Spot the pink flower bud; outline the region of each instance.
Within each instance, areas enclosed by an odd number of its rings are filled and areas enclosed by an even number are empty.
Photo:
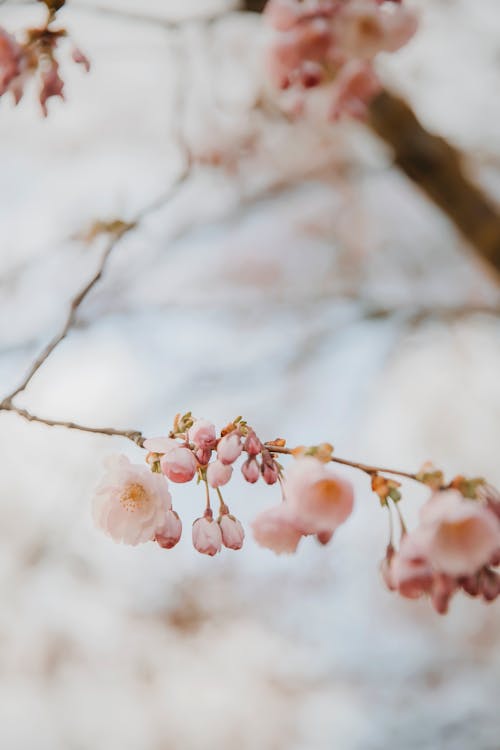
[[[262,451],[262,460],[261,471],[264,481],[269,485],[276,483],[279,477],[279,471],[278,467],[276,463],[267,450]]]
[[[171,509],[166,512],[166,517],[163,523],[156,532],[155,539],[159,546],[165,549],[173,548],[178,542],[180,540],[182,531],[182,523],[178,515],[174,510]]]
[[[212,454],[212,448],[206,448],[197,448],[195,451],[195,455],[198,461],[202,466],[206,466],[210,461]]]
[[[295,524],[293,518],[284,502],[280,505],[269,509],[259,514],[254,520],[252,524],[253,535],[256,542],[261,546],[271,550],[278,554],[284,553],[289,554],[294,553],[302,536],[302,534]]]
[[[180,446],[176,446],[163,455],[160,462],[162,472],[172,481],[178,483],[183,483],[191,481],[196,473],[197,469],[197,463],[192,451],[188,448]]]
[[[220,526],[222,537],[222,541],[225,547],[235,550],[238,550],[242,548],[244,537],[244,531],[240,521],[233,516],[226,513],[221,516],[218,522]]]
[[[484,569],[480,572],[479,577],[480,592],[482,595],[484,600],[490,602],[497,598],[500,593],[500,577],[497,572],[484,567]]]
[[[333,536],[333,531],[329,530],[325,531],[317,532],[316,537],[317,541],[322,545],[325,546],[330,542]]]
[[[455,579],[443,573],[439,573],[434,576],[431,594],[432,605],[438,614],[446,614],[448,610],[450,600],[457,587]]]
[[[232,432],[220,439],[217,448],[217,455],[219,460],[224,464],[232,464],[240,455],[242,451],[242,446],[240,437],[236,432]]]
[[[247,482],[252,483],[257,482],[260,474],[259,466],[255,458],[251,457],[246,461],[244,462],[241,468],[242,473]]]
[[[222,534],[219,524],[212,519],[211,512],[207,512],[203,517],[199,518],[193,523],[192,534],[193,546],[198,552],[212,556],[220,552],[222,543]]]
[[[221,463],[218,459],[207,466],[207,480],[209,485],[214,488],[221,487],[228,483],[231,477],[233,470],[232,466]]]
[[[472,597],[478,597],[481,588],[480,583],[479,573],[469,576],[461,578],[459,580],[460,585],[467,594]]]
[[[75,63],[82,65],[87,73],[90,71],[90,61],[78,47],[74,47],[72,53],[72,58]]]
[[[211,448],[215,446],[216,440],[215,424],[203,419],[198,419],[193,424],[191,428],[189,428],[188,433],[189,440],[198,448]]]
[[[244,443],[243,449],[251,456],[255,456],[259,454],[262,450],[262,446],[261,442],[257,437],[254,431],[250,430],[248,434]]]

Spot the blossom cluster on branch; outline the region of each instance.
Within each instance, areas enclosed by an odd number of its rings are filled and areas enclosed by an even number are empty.
[[[369,102],[381,89],[374,67],[374,61],[379,52],[395,52],[408,42],[417,29],[417,17],[396,0],[269,0],[264,14],[273,32],[268,49],[267,58],[269,74],[274,84],[281,89],[293,88],[302,91],[325,84],[329,84],[329,118],[335,121],[344,115],[360,119],[365,118]],[[302,96],[295,105],[299,112],[305,103]]]
[[[244,544],[244,532],[241,522],[232,514],[222,495],[221,488],[231,481],[236,463],[242,456],[241,473],[247,482],[254,484],[260,479],[267,485],[280,485],[281,502],[257,515],[251,525],[254,538],[259,545],[278,554],[295,553],[302,538],[312,536],[322,545],[328,544],[337,530],[351,515],[354,505],[354,489],[347,479],[331,471],[326,464],[335,462],[359,469],[372,477],[372,489],[389,512],[390,540],[380,569],[387,587],[412,600],[428,594],[437,613],[445,614],[452,595],[459,589],[492,602],[500,593],[500,575],[495,569],[500,563],[500,495],[481,479],[466,480],[462,475],[445,485],[442,473],[426,466],[416,475],[359,464],[336,457],[330,444],[289,449],[283,439],[263,443],[251,427],[239,416],[218,434],[214,424],[204,419],[195,419],[189,413],[175,417],[173,428],[168,436],[145,439],[141,444],[146,450],[146,465],[134,465],[124,456],[115,456],[107,460],[105,476],[94,497],[93,512],[95,523],[115,541],[133,545],[152,541],[167,549],[174,547],[182,536],[182,521],[173,507],[168,483],[187,483],[195,480],[204,486],[204,511],[192,524],[192,541],[196,551],[213,557],[224,547],[238,551]],[[430,487],[431,496],[421,509],[420,524],[411,533],[407,529],[399,505],[401,498],[400,483],[383,474],[400,474]],[[399,550],[395,546],[391,507],[396,509],[400,524]],[[294,458],[292,465],[285,470],[278,460],[284,454]],[[212,510],[211,491],[215,491],[219,505],[217,518]]]
[[[60,65],[58,54],[61,41],[68,38],[68,32],[63,28],[53,28],[57,12],[64,4],[63,0],[43,0],[48,12],[44,26],[26,29],[19,40],[0,26],[0,97],[9,92],[12,94],[16,105],[22,100],[25,87],[30,79],[37,78],[39,85],[38,96],[44,117],[48,114],[47,101],[54,96],[64,99],[64,82],[60,75]],[[73,61],[82,66],[88,73],[91,63],[78,47],[73,46],[71,53]]]

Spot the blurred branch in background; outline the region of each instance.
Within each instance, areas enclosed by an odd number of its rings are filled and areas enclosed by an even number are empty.
[[[395,162],[402,171],[425,192],[428,197],[447,214],[461,233],[487,262],[500,274],[500,215],[488,197],[469,178],[464,171],[461,154],[444,139],[428,132],[421,124],[408,104],[388,91],[384,91],[373,100],[370,109],[370,126],[393,149]]]

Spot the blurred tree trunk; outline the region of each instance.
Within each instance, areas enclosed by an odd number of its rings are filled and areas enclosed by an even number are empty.
[[[261,13],[266,5],[267,0],[244,0],[243,5],[243,9],[247,11]]]

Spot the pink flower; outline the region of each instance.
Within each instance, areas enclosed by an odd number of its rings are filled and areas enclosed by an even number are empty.
[[[306,456],[296,460],[285,474],[285,492],[290,509],[296,514],[298,523],[305,534],[333,531],[349,517],[353,508],[353,489],[350,483],[329,471],[324,464],[315,458]]]
[[[216,440],[215,424],[203,419],[199,419],[194,422],[192,426],[188,431],[188,439],[198,448],[211,448],[215,446]]]
[[[325,531],[321,531],[316,534],[316,538],[319,543],[324,546],[325,546],[330,542],[333,537],[334,532],[329,530]]]
[[[209,463],[212,455],[212,448],[197,448],[195,451],[195,455],[200,465],[205,466]]]
[[[217,455],[219,460],[224,464],[232,464],[240,455],[242,451],[242,446],[240,437],[236,432],[232,432],[220,439],[217,448]]]
[[[290,554],[295,552],[303,533],[296,526],[293,515],[289,510],[286,504],[282,503],[281,505],[271,508],[260,513],[254,520],[252,524],[253,535],[256,542],[261,546],[271,550],[278,554]]]
[[[230,549],[237,550],[242,548],[244,537],[244,531],[240,521],[230,514],[226,513],[221,515],[218,521],[220,527],[224,546]]]
[[[195,457],[190,449],[182,446],[176,445],[176,447],[170,449],[165,453],[161,459],[160,464],[162,472],[172,481],[176,483],[183,483],[191,481],[197,472],[197,463]]]
[[[144,441],[144,448],[153,453],[162,454],[166,453],[170,449],[178,447],[179,443],[174,439],[167,437],[157,437],[153,438],[149,438]]]
[[[345,114],[358,119],[364,119],[367,114],[367,107],[371,100],[381,89],[380,83],[370,64],[362,61],[352,60],[343,66],[335,81],[332,101],[330,107],[330,118],[335,121]]]
[[[258,455],[262,451],[262,446],[261,442],[258,438],[253,430],[250,430],[248,434],[244,443],[244,449],[250,457]]]
[[[212,517],[211,512],[206,512],[204,516],[198,519],[193,523],[192,532],[193,545],[200,553],[212,556],[220,552],[222,543],[222,533],[219,525]]]
[[[268,485],[273,485],[278,481],[279,475],[279,468],[276,462],[272,457],[268,450],[262,450],[262,458],[261,471],[263,479]]]
[[[372,60],[381,51],[395,52],[410,40],[415,33],[417,26],[417,21],[414,13],[402,7],[389,12],[371,0],[350,0],[343,5],[335,20],[336,40],[343,54],[349,59]]]
[[[14,38],[0,26],[0,97],[7,92],[16,78],[21,74],[22,70],[24,53],[23,49]]]
[[[457,583],[454,578],[443,573],[437,573],[433,579],[431,594],[431,601],[434,608],[438,614],[446,614],[448,610],[450,600],[457,588]]]
[[[241,470],[243,475],[247,482],[252,483],[257,482],[260,474],[260,469],[256,459],[254,457],[250,457],[249,459],[242,464]]]
[[[233,470],[232,466],[221,463],[218,459],[207,466],[207,480],[209,485],[214,488],[221,487],[228,483],[231,477]]]
[[[47,117],[48,113],[46,101],[50,98],[58,97],[64,100],[64,92],[63,94],[64,83],[59,74],[59,64],[53,59],[48,69],[42,71],[41,76],[41,87],[39,95],[39,99],[44,117]]]
[[[447,490],[435,494],[421,509],[421,517],[422,521],[421,532],[428,558],[435,569],[451,576],[466,576],[474,574],[482,567],[488,563],[500,546],[500,524],[492,512],[478,501],[465,499],[457,490]]]
[[[180,541],[182,530],[182,523],[177,513],[174,510],[170,509],[166,512],[165,522],[156,530],[155,540],[162,548],[167,549],[173,548]]]
[[[116,542],[134,545],[152,540],[156,532],[165,522],[167,510],[171,508],[171,498],[165,478],[158,474],[152,473],[147,467],[131,464],[126,456],[112,456],[105,462],[106,472],[93,500],[92,513],[96,526],[102,529]]]
[[[393,587],[397,589],[402,596],[412,599],[418,598],[422,595],[431,591],[434,578],[434,573],[426,557],[425,551],[418,538],[418,534],[406,534],[402,539],[399,550],[392,558],[390,565],[390,576]]]

